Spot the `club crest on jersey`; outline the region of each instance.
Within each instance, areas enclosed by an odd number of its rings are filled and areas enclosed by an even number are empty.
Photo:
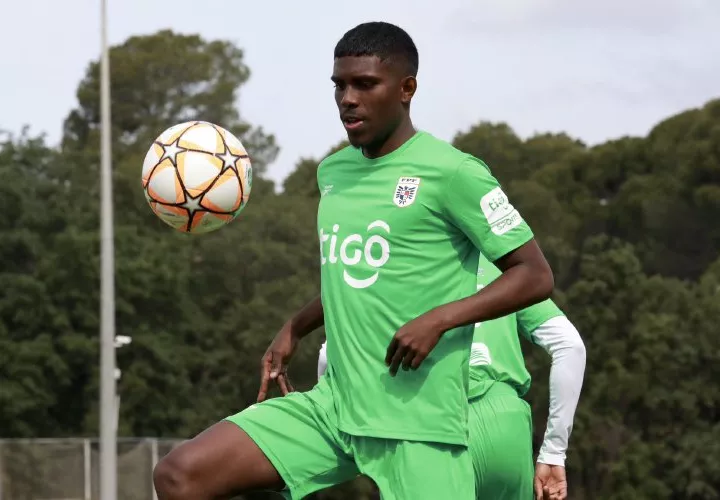
[[[393,200],[395,205],[402,208],[410,205],[415,201],[419,187],[420,182],[420,178],[416,177],[401,177],[397,183]]]

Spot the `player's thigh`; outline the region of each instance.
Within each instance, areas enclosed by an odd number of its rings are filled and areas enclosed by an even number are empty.
[[[281,398],[277,398],[255,405],[227,419],[248,434],[278,472],[286,486],[286,491],[291,498],[302,498],[316,491],[348,481],[357,476],[358,470],[346,444],[343,440],[326,408],[332,411],[332,402],[318,394],[323,388],[321,383],[309,393],[293,393]]]
[[[468,449],[462,446],[437,443],[354,437],[353,441],[356,460],[361,471],[372,479],[377,484],[382,500],[433,500],[443,498],[458,500],[474,500],[473,467]]]
[[[478,398],[470,402],[469,424],[469,447],[475,472],[476,496],[478,500],[520,500],[531,499],[533,495],[532,428],[531,412],[528,404],[517,396],[512,394],[497,396],[490,394],[485,397]]]
[[[177,448],[158,465],[155,480],[160,499],[186,499],[222,498],[253,491],[269,490],[284,491],[285,497],[302,498],[310,493],[351,479],[357,472],[353,462],[336,439],[337,434],[329,424],[327,417],[304,393],[294,393],[285,397],[273,399],[253,406],[215,425],[207,431]]]
[[[190,440],[185,442],[161,459],[155,468],[153,477],[159,500],[198,499],[220,498],[241,492],[272,489],[281,490],[283,486],[283,480],[261,450],[245,432],[237,426],[229,422],[224,421],[216,424]]]

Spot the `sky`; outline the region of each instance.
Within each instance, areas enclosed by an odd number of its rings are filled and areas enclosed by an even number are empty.
[[[414,38],[420,53],[419,89],[413,102],[413,120],[418,127],[447,140],[481,120],[507,123],[522,137],[544,132],[567,132],[591,145],[626,135],[644,135],[660,120],[720,96],[720,0],[365,0],[361,2],[300,1],[181,0],[109,0],[109,43],[118,44],[133,35],[149,34],[162,29],[232,41],[244,50],[252,78],[240,91],[239,107],[242,118],[274,134],[282,152],[268,171],[271,178],[280,182],[302,157],[319,157],[345,136],[335,109],[331,76],[333,47],[344,32],[361,22],[379,20],[400,24]],[[0,18],[0,46],[5,48],[0,61],[0,129],[17,133],[27,124],[33,134],[44,133],[51,144],[59,142],[63,120],[76,103],[75,91],[91,60],[99,58],[100,30],[100,0],[5,0]]]

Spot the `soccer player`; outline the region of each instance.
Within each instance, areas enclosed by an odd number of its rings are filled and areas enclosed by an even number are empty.
[[[248,491],[274,489],[295,500],[363,473],[374,479],[384,499],[438,499],[469,500],[474,498],[472,461],[468,449],[467,395],[470,348],[474,323],[500,317],[547,298],[553,289],[553,275],[531,231],[483,163],[425,132],[416,131],[410,118],[410,104],[417,88],[418,52],[407,32],[389,23],[365,23],[349,30],[335,46],[332,78],[339,112],[351,145],[323,160],[316,173],[321,196],[317,217],[321,268],[321,293],[282,327],[263,357],[258,403],[216,424],[166,455],[153,470],[159,500],[223,498]],[[299,340],[324,323],[330,368],[311,391],[266,400],[271,381],[288,393],[286,369]],[[477,293],[476,278],[480,250],[502,270],[501,277]]]
[[[585,347],[577,330],[552,300],[548,299],[512,314],[476,325],[470,357],[470,415],[469,420],[470,446],[476,478],[476,494],[478,499],[514,500],[531,498],[534,492],[537,500],[564,500],[567,496],[567,484],[565,472],[565,455],[582,386],[585,367]],[[549,384],[550,403],[546,430],[533,476],[532,453],[532,418],[530,406],[522,398],[530,388],[531,378],[524,363],[518,332],[550,354],[552,361]],[[484,288],[500,276],[500,271],[481,255],[478,272],[478,288]]]
[[[578,331],[552,300],[548,299],[518,312],[476,325],[470,359],[469,422],[470,435],[469,448],[473,459],[477,499],[514,500],[531,498],[534,490],[537,499],[564,500],[567,496],[567,485],[564,464],[575,411],[582,386],[585,364],[585,348]],[[550,405],[548,423],[533,479],[532,452],[532,419],[529,405],[521,397],[529,390],[531,378],[524,364],[518,331],[531,341],[546,350],[552,358],[550,377]],[[500,271],[481,255],[478,271],[478,290],[488,285],[500,275]],[[323,342],[318,361],[318,377],[322,377],[327,367],[326,346]]]

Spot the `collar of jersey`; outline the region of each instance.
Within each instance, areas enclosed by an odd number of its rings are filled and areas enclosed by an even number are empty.
[[[374,158],[368,158],[364,156],[361,149],[357,149],[358,156],[363,163],[370,165],[377,165],[391,160],[401,155],[419,138],[425,134],[425,132],[418,130],[415,134],[404,143],[400,147],[389,153],[380,157]]]

